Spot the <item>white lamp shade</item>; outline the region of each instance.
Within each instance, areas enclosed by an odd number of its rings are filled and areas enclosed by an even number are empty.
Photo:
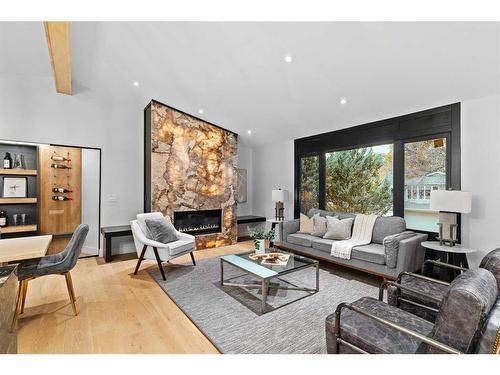
[[[280,190],[272,190],[272,201],[275,202],[284,202],[285,200],[285,192],[287,191],[283,190],[279,189]]]
[[[432,210],[449,212],[460,213],[470,213],[471,209],[472,193],[463,191],[441,190],[431,190],[431,196],[430,209]]]

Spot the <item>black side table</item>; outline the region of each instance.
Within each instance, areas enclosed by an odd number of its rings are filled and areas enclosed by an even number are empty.
[[[476,250],[470,249],[458,244],[454,246],[440,245],[439,241],[425,241],[421,244],[426,250],[426,259],[439,260],[443,263],[468,269],[469,267],[467,255],[476,252]],[[440,279],[451,281],[459,274],[459,270],[455,270],[445,267],[440,267]],[[432,275],[434,267],[430,266],[428,270],[428,274]]]
[[[101,228],[101,233],[104,238],[104,245],[103,254],[105,262],[110,262],[112,259],[112,238],[116,237],[127,236],[132,236],[131,225],[122,225],[120,226],[109,226]]]

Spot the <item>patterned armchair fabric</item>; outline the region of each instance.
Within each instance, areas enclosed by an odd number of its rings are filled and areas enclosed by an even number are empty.
[[[496,302],[498,292],[496,280],[488,270],[480,269],[462,274],[453,281],[443,300],[441,307],[434,324],[422,318],[372,298],[363,298],[349,305],[369,314],[368,316],[341,306],[337,309],[336,313],[327,317],[326,322],[327,349],[329,353],[355,353],[353,346],[369,353],[398,353],[402,354],[419,353],[441,353],[445,351],[421,342],[422,338],[414,337],[388,324],[376,320],[372,317],[380,318],[457,350],[466,353],[472,353],[477,350],[478,342],[484,332],[484,328],[491,316],[496,310],[492,308]]]

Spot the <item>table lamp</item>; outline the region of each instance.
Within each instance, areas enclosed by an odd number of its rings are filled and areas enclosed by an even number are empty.
[[[439,228],[439,235],[440,245],[447,243],[451,246],[454,246],[457,239],[458,223],[458,213],[471,213],[471,207],[472,196],[471,192],[447,190],[431,190],[430,205],[430,209],[433,210],[439,211],[439,220],[438,224]]]
[[[278,189],[276,190],[272,190],[272,201],[276,203],[275,208],[275,219],[278,220],[283,221],[284,219],[284,207],[285,195],[286,191],[284,190]]]

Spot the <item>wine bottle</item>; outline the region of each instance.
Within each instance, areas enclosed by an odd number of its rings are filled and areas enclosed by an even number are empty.
[[[70,159],[62,156],[56,155],[52,155],[51,158],[52,160],[57,161],[70,161]]]
[[[4,169],[12,169],[13,164],[12,159],[9,152],[6,152],[4,159],[3,166]]]
[[[4,227],[8,226],[8,221],[7,212],[4,210],[0,210],[0,227]]]
[[[58,193],[69,193],[73,192],[72,190],[61,187],[54,187],[52,190],[53,192]]]
[[[72,168],[66,165],[54,163],[50,165],[52,166],[51,167],[55,169],[70,169]]]
[[[73,199],[65,196],[55,195],[53,197],[52,195],[52,200],[59,201],[66,201],[71,200]]]

